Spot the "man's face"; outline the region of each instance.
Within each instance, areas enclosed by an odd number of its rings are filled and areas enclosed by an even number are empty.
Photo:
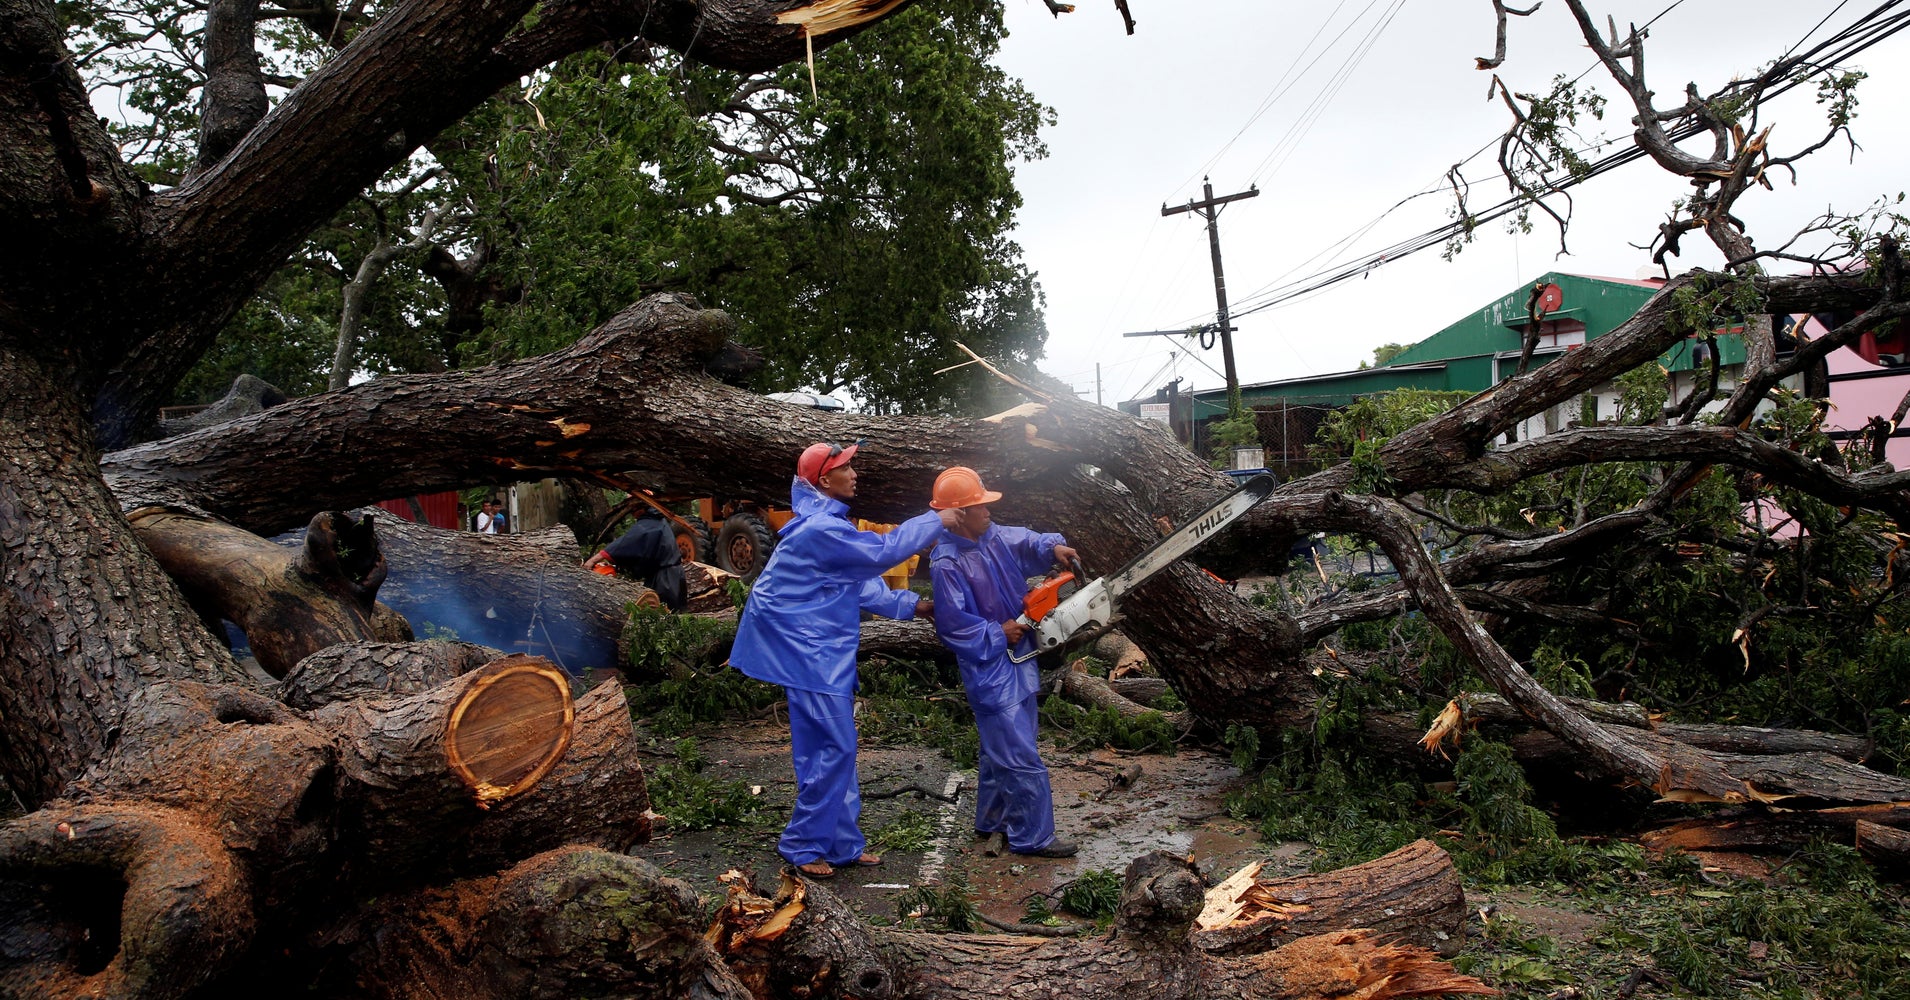
[[[846,501],[855,497],[856,493],[857,473],[851,464],[845,464],[832,469],[819,477],[818,486],[820,492],[834,499]]]
[[[992,516],[989,505],[976,505],[956,509],[958,524],[957,533],[972,540],[978,539],[985,533],[992,523]]]

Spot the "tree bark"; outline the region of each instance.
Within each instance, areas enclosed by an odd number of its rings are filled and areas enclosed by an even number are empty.
[[[379,523],[381,543],[391,570],[381,594],[384,601],[426,635],[445,635],[495,648],[547,656],[571,673],[618,667],[623,661],[620,642],[630,603],[657,605],[657,598],[647,587],[626,578],[608,577],[582,570],[574,549],[560,554],[512,536],[445,530],[388,517]]]
[[[128,518],[140,539],[213,629],[221,619],[232,621],[244,631],[262,669],[280,679],[304,657],[334,644],[382,639],[400,641],[412,638],[402,620],[378,618],[375,598],[388,570],[370,514],[358,519],[339,511],[314,515],[301,549],[291,550],[251,533],[187,511],[148,507],[133,511]],[[401,634],[380,634],[396,627]]]
[[[1184,860],[1155,852],[1130,863],[1115,926],[1107,936],[1092,939],[926,934],[867,927],[821,887],[789,877],[773,902],[734,890],[712,933],[744,983],[753,985],[757,996],[884,997],[937,1000],[988,994],[1035,998],[1204,998],[1221,996],[1297,1000],[1345,996],[1366,987],[1368,1000],[1435,993],[1492,993],[1476,980],[1461,976],[1429,952],[1410,945],[1382,945],[1371,931],[1347,931],[1301,938],[1275,950],[1241,956],[1217,956],[1199,948],[1189,935],[1205,900],[1201,881]]]
[[[1252,881],[1257,898],[1268,901],[1247,909],[1240,918],[1209,927],[1209,920],[1226,912],[1215,908],[1232,902],[1210,891],[1200,928],[1193,933],[1193,944],[1216,955],[1261,951],[1309,935],[1359,927],[1448,957],[1457,953],[1464,944],[1467,908],[1463,886],[1449,855],[1430,841],[1420,840],[1371,862],[1328,873]]]
[[[83,411],[69,385],[70,371],[42,366],[23,354],[0,348],[0,649],[0,776],[30,807],[50,799],[109,747],[126,699],[144,683],[170,677],[243,683],[243,672],[191,611],[173,580],[147,555],[100,480]]]
[[[573,846],[534,856],[496,876],[461,882],[383,900],[340,936],[349,953],[319,982],[324,993],[409,1000],[433,1000],[452,996],[480,1000],[565,1000],[582,995],[677,1000],[746,1000],[749,996],[704,939],[700,903],[691,887],[639,859]]]
[[[345,643],[326,648],[303,659],[280,682],[276,696],[292,709],[311,710],[330,703],[363,698],[386,698],[418,693],[485,665],[503,655],[494,649],[469,643],[441,640],[398,643]]]

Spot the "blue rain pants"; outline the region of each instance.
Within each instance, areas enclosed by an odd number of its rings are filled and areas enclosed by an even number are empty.
[[[1021,615],[1027,577],[1040,573],[1051,564],[1054,546],[1066,543],[1062,535],[997,524],[973,541],[945,531],[930,557],[936,604],[935,625],[939,637],[955,654],[981,743],[975,827],[981,833],[1005,832],[1011,850],[1025,853],[1046,847],[1054,838],[1052,794],[1047,770],[1038,753],[1038,670],[1036,662],[1012,663],[1002,624]],[[1033,648],[1032,636],[1026,636],[1015,650],[1024,654]]]
[[[859,782],[856,768],[857,734],[853,716],[854,698],[788,688],[787,692],[792,747],[797,783],[797,796],[790,820],[778,844],[778,853],[792,864],[803,865],[821,859],[838,866],[854,863],[865,852],[866,840],[858,825],[860,806]]]
[[[977,711],[975,716],[980,742],[975,828],[980,833],[1004,832],[1012,851],[1025,853],[1046,847],[1055,837],[1052,796],[1048,772],[1040,757],[1036,739],[1038,728],[1038,696],[1031,694],[1007,711],[999,713]]]

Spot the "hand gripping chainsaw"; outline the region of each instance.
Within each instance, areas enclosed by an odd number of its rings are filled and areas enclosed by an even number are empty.
[[[1078,562],[1072,571],[1052,576],[1027,594],[1019,621],[1035,633],[1035,649],[1024,656],[1009,655],[1013,662],[1022,663],[1043,651],[1055,649],[1082,630],[1110,623],[1117,603],[1142,582],[1199,546],[1271,494],[1276,482],[1271,474],[1257,475],[1179,529],[1162,538],[1115,573],[1087,582]],[[1077,589],[1065,599],[1060,597],[1061,586],[1077,581]]]

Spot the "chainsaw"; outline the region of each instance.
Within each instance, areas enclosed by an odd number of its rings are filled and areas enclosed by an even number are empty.
[[[1031,590],[1024,599],[1024,614],[1016,619],[1035,634],[1035,649],[1023,656],[1010,655],[1011,662],[1022,663],[1044,651],[1056,649],[1078,632],[1111,622],[1116,604],[1141,583],[1198,547],[1272,493],[1276,482],[1271,474],[1257,475],[1179,529],[1162,538],[1115,573],[1088,582],[1078,560],[1071,571],[1057,574]],[[1059,596],[1062,586],[1076,582],[1076,590],[1066,598]]]

